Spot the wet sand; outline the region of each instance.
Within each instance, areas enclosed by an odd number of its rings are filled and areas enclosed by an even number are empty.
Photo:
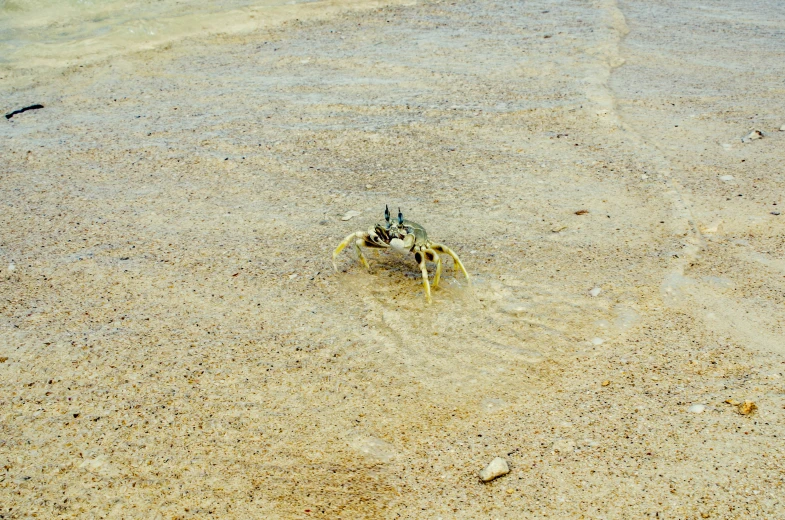
[[[42,76],[27,87],[0,87],[6,112],[38,102],[46,106],[3,121],[0,190],[0,386],[2,392],[0,516],[15,518],[775,518],[783,511],[785,220],[783,214],[785,139],[785,13],[774,4],[721,1],[708,8],[645,2],[438,3],[347,12],[326,19],[297,21],[249,34],[193,40]],[[442,284],[427,306],[415,262],[392,253],[369,253],[369,273],[347,248],[333,273],[330,256],[340,240],[381,220],[387,203],[458,253],[473,279],[470,287],[447,261]],[[511,473],[483,485],[477,474],[497,455],[508,461]],[[747,400],[758,406],[750,415],[731,403]],[[764,138],[741,142],[754,129]]]

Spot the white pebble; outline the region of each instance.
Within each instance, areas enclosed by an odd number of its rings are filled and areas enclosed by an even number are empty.
[[[491,461],[486,468],[479,473],[479,476],[482,482],[488,482],[498,477],[506,474],[510,471],[507,463],[504,459],[497,457]]]
[[[591,341],[592,344],[598,346],[604,343],[605,340],[601,338],[597,337],[595,339],[594,337]]]
[[[723,175],[719,177],[720,180],[725,181],[725,182],[734,180],[734,177],[731,175]]]
[[[761,139],[765,136],[764,135],[761,131],[757,130],[752,130],[749,134],[742,138],[742,142],[746,143],[755,140]]]
[[[601,293],[602,289],[598,287],[594,287],[589,291],[589,295],[593,297],[595,297],[599,295]]]
[[[16,267],[14,263],[13,262],[8,265],[8,270],[9,272],[13,272],[14,271]]]
[[[686,410],[690,413],[701,413],[705,411],[706,410],[706,406],[702,404],[695,404],[691,406]]]
[[[785,132],[785,124],[784,124],[778,129],[781,131]]]

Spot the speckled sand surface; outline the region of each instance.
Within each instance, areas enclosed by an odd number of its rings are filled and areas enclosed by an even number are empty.
[[[776,518],[785,515],[785,329],[785,214],[785,143],[785,11],[781,2],[724,0],[686,7],[682,1],[447,2],[366,10],[277,26],[250,34],[197,40],[62,71],[27,72],[32,84],[0,87],[4,112],[39,102],[47,106],[0,123],[0,518]],[[444,284],[427,307],[413,260],[371,253],[371,273],[364,272],[348,249],[333,273],[329,255],[343,237],[380,219],[385,203],[402,211],[460,254],[475,283],[471,289],[448,267]],[[497,455],[508,461],[510,473],[484,485],[477,475]],[[754,401],[758,411],[744,416],[725,400]],[[362,212],[348,222],[340,219],[349,209]],[[764,138],[741,142],[754,129]]]

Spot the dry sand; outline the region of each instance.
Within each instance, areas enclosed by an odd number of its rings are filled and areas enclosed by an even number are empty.
[[[5,111],[40,102],[47,107],[3,120],[0,180],[0,414],[0,518],[776,518],[784,515],[785,214],[785,135],[785,15],[781,3],[725,0],[685,8],[682,1],[454,2],[374,9],[287,24],[251,34],[196,40],[41,76],[25,87],[0,87]],[[471,288],[449,266],[432,305],[426,305],[415,263],[391,253],[370,254],[371,272],[364,272],[349,249],[339,257],[340,274],[332,272],[330,253],[344,236],[381,220],[385,203],[425,226],[433,238],[456,249],[474,280]],[[508,461],[510,473],[484,485],[477,473],[497,455]],[[754,401],[758,410],[745,416],[725,400]],[[362,212],[348,222],[340,219],[349,209]],[[741,142],[754,129],[765,137]]]

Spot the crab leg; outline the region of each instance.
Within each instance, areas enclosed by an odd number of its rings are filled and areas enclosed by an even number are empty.
[[[422,273],[423,280],[423,284],[425,292],[427,303],[432,303],[430,287],[428,279],[428,273],[423,253],[419,251],[415,253],[415,258]]]
[[[359,246],[367,243],[368,234],[362,231],[358,231],[347,236],[338,246],[333,253],[333,265],[336,272],[338,271],[336,261],[337,257],[343,249],[351,243],[354,242],[355,248],[360,261],[364,267],[369,268],[369,265]]]
[[[427,261],[436,262],[436,269],[433,282],[432,284],[432,288],[437,288],[439,283],[441,274],[442,266],[441,258],[434,250],[429,248],[430,249],[424,249],[423,252]]]
[[[453,258],[454,262],[455,268],[463,272],[468,282],[471,283],[470,278],[462,263],[458,257],[456,253],[446,246],[441,244],[434,243],[430,245],[432,249],[438,252],[445,253],[449,255]]]

